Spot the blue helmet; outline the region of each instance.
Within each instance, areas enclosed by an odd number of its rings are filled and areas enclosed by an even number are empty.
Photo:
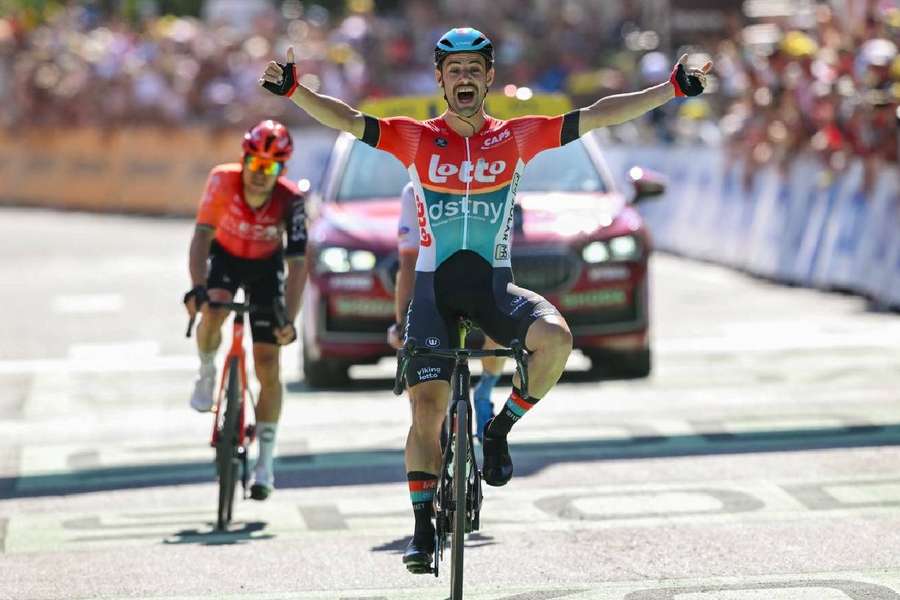
[[[481,54],[486,60],[487,68],[491,68],[494,58],[494,52],[492,43],[484,34],[473,28],[464,27],[451,29],[442,36],[435,46],[434,57],[435,66],[439,68],[446,57],[451,54],[469,52]]]

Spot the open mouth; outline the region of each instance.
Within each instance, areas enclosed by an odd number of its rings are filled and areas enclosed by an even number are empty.
[[[457,88],[455,93],[457,101],[461,105],[470,105],[474,103],[476,94],[475,88],[470,86],[462,86]]]

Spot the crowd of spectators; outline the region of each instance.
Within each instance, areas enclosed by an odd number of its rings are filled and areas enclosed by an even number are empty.
[[[883,165],[897,166],[900,141],[898,102],[900,95],[900,57],[896,43],[900,38],[900,4],[896,0],[858,2],[858,11],[836,9],[821,3],[807,14],[790,19],[768,19],[742,28],[732,39],[720,41],[715,52],[720,86],[710,100],[719,104],[714,116],[718,131],[729,141],[734,155],[750,160],[753,165],[776,164],[785,166],[802,153],[816,153],[834,172],[842,171],[854,155],[865,159],[868,179]]]
[[[568,93],[577,107],[607,94],[634,90],[666,79],[677,53],[687,48],[697,61],[714,60],[713,90],[702,97],[672,104],[637,123],[616,129],[611,134],[627,141],[729,141],[729,147],[758,163],[783,162],[804,149],[817,152],[836,169],[855,153],[877,161],[897,162],[897,106],[900,95],[900,61],[895,40],[900,39],[900,7],[897,0],[853,0],[813,3],[812,10],[788,16],[736,15],[722,31],[683,45],[648,26],[646,4],[640,1],[532,0],[525,11],[521,0],[394,1],[385,8],[371,0],[314,3],[297,0],[243,0],[240,19],[226,11],[203,10],[196,16],[158,15],[153,10],[129,15],[103,9],[101,3],[42,3],[42,11],[15,10],[0,21],[0,126],[38,125],[119,127],[124,124],[243,126],[263,116],[275,116],[293,124],[304,123],[305,115],[259,89],[256,81],[266,62],[294,44],[303,83],[354,104],[367,97],[432,93],[436,90],[431,65],[433,43],[449,26],[464,23],[483,29],[497,43],[497,89],[508,83],[541,91]]]

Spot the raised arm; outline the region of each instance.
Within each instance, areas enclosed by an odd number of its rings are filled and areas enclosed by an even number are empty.
[[[361,139],[365,130],[365,120],[363,114],[340,100],[329,96],[318,94],[299,82],[294,57],[293,47],[288,47],[285,65],[274,61],[269,62],[263,75],[259,80],[260,85],[274,94],[288,97],[298,106],[323,125],[337,130],[346,131]]]
[[[638,117],[664,104],[676,96],[690,96],[699,95],[706,86],[706,76],[713,66],[709,61],[700,69],[685,69],[684,65],[688,56],[684,53],[676,64],[669,81],[637,92],[613,95],[602,98],[590,106],[580,109],[579,113],[579,136],[597,128],[620,124]]]

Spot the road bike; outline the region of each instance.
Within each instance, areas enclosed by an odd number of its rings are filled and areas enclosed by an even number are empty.
[[[248,385],[246,362],[246,354],[243,343],[244,325],[244,315],[251,311],[256,312],[260,308],[244,302],[217,302],[209,301],[210,308],[222,308],[235,312],[232,327],[232,343],[225,359],[215,406],[215,413],[210,444],[216,451],[215,465],[218,482],[218,498],[216,530],[225,531],[232,519],[237,481],[241,482],[243,499],[248,498],[248,485],[250,476],[249,459],[249,448],[255,437],[255,423],[248,418],[248,398],[250,408],[256,404]],[[286,320],[277,300],[274,306],[262,310],[274,313],[276,325],[281,326]],[[191,317],[187,331],[187,337],[191,336],[195,318]]]
[[[403,391],[406,370],[412,358],[426,356],[453,359],[453,369],[451,379],[451,394],[445,426],[448,430],[447,442],[444,446],[442,464],[434,498],[435,530],[435,546],[431,570],[435,576],[439,576],[439,565],[448,543],[450,547],[451,579],[451,600],[461,600],[463,595],[464,540],[467,533],[479,530],[482,499],[481,472],[473,449],[472,418],[473,411],[470,396],[470,373],[468,364],[469,358],[496,357],[514,357],[521,384],[522,395],[527,396],[527,367],[523,345],[517,340],[512,341],[509,348],[486,350],[465,350],[465,339],[472,325],[467,319],[460,319],[458,324],[459,348],[446,350],[418,346],[415,339],[409,338],[398,353],[398,363],[393,392],[399,396]]]

